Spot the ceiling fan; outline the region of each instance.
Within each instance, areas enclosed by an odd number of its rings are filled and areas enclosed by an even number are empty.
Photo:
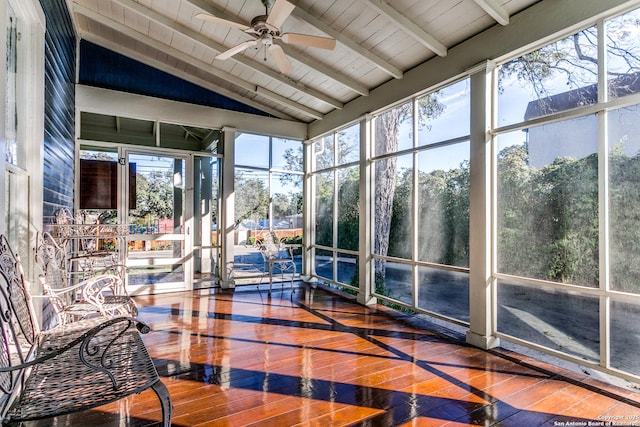
[[[260,15],[253,18],[250,24],[239,23],[204,13],[194,15],[198,18],[240,29],[255,39],[243,42],[219,54],[214,58],[224,60],[250,47],[261,45],[265,47],[265,62],[266,58],[266,50],[273,57],[280,71],[285,74],[291,73],[293,66],[280,46],[274,43],[274,40],[280,40],[284,43],[333,50],[336,45],[335,39],[304,34],[294,33],[281,33],[280,27],[293,10],[295,6],[285,0],[276,0],[270,12],[268,10],[269,0],[261,0],[265,7],[265,15]]]

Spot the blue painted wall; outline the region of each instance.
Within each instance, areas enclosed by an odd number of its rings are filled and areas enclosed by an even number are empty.
[[[44,181],[43,220],[45,224],[52,222],[53,214],[61,207],[73,207],[74,176],[75,94],[76,38],[71,19],[64,0],[39,0],[46,18],[45,51],[45,91],[44,132]]]
[[[191,83],[87,41],[82,40],[80,44],[80,55],[79,82],[85,85],[156,97],[229,110],[267,116],[264,112]]]

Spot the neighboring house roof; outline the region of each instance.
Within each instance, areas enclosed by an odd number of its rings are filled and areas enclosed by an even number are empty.
[[[529,102],[523,119],[528,120],[562,111],[565,111],[582,106],[597,103],[597,84],[593,84],[534,101]],[[636,72],[622,75],[611,80],[609,86],[609,96],[612,98],[617,98],[631,94],[640,92],[640,72]]]

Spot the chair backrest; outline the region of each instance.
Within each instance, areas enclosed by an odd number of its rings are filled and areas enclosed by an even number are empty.
[[[44,294],[48,296],[55,309],[58,314],[62,312],[75,299],[72,293],[68,292],[59,292],[60,289],[66,288],[69,284],[68,268],[66,251],[58,245],[51,234],[45,232],[38,234],[37,242],[35,252],[35,259],[42,272],[40,279],[43,289]]]
[[[76,219],[68,208],[63,207],[54,214],[54,218],[55,224],[64,225],[70,225],[76,223]]]
[[[0,313],[0,327],[2,335],[0,345],[0,368],[9,368],[27,361],[30,356],[30,351],[36,339],[39,329],[36,323],[28,287],[25,281],[21,264],[19,259],[12,250],[8,241],[4,235],[0,235]],[[14,370],[0,372],[0,414],[4,414],[11,401],[11,394],[20,384],[23,372]]]
[[[281,251],[283,247],[280,241],[274,233],[269,231],[263,233],[261,242],[259,247],[262,255],[265,260],[276,259],[280,257]]]

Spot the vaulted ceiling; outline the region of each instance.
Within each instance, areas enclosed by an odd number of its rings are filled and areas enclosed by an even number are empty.
[[[260,0],[67,0],[73,12],[73,18],[79,37],[280,118],[309,123],[318,120],[357,98],[366,97],[372,90],[390,80],[401,79],[407,71],[436,56],[445,57],[450,48],[494,25],[509,25],[510,17],[539,1],[537,0],[270,0],[267,8]],[[265,37],[249,28],[254,17],[269,16],[255,21],[259,29],[271,33]],[[245,50],[228,51],[241,44]],[[335,48],[332,42],[325,39],[336,39]]]

